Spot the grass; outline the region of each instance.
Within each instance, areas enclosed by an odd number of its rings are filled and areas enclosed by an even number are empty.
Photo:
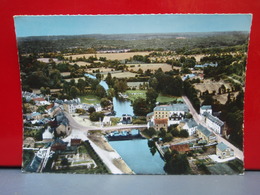
[[[111,118],[111,120],[112,126],[118,125],[116,124],[119,123],[120,119],[119,117],[118,117],[113,117],[115,118]]]
[[[157,102],[164,103],[168,103],[174,101],[182,101],[183,102],[182,98],[174,96],[167,96],[160,94],[159,95],[157,99]]]
[[[146,99],[146,90],[127,90],[126,93],[131,101],[133,101],[140,97],[141,98]]]
[[[82,103],[93,104],[99,104],[100,102],[100,98],[98,96],[92,95],[86,95],[82,96],[79,96],[80,99]]]

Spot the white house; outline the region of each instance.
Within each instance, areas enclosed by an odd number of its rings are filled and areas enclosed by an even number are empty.
[[[109,116],[105,116],[103,119],[102,124],[104,126],[111,126],[111,118]]]
[[[34,101],[37,106],[50,105],[50,102],[47,101],[43,98],[33,98],[32,100]]]
[[[224,126],[224,122],[219,119],[220,118],[215,117],[212,115],[206,112],[204,113],[206,125],[217,133],[219,134],[223,134],[222,133]]]
[[[200,115],[202,115],[206,112],[210,114],[212,114],[212,106],[210,105],[204,105],[200,107]]]
[[[199,125],[193,120],[195,119],[185,119],[179,123],[184,123],[183,127],[181,128],[185,130],[189,133],[189,136],[193,135],[196,131],[196,127]]]

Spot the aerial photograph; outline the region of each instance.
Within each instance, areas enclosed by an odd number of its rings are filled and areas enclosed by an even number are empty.
[[[239,175],[244,173],[243,136],[243,123],[244,101],[247,55],[252,15],[248,14],[167,14],[151,15],[73,15],[15,16],[14,19],[20,67],[23,119],[23,159],[22,172],[52,173],[165,175]]]

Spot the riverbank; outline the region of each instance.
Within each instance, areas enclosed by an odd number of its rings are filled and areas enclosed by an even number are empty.
[[[101,158],[104,162],[105,164],[110,166],[109,168],[113,174],[134,174],[134,173],[117,152],[117,151],[113,149],[111,145],[110,145],[102,134],[98,132],[93,133],[95,134],[89,134],[88,137],[89,139],[93,144],[97,146],[98,147],[93,147],[98,154],[99,154]],[[108,164],[105,163],[106,161]]]

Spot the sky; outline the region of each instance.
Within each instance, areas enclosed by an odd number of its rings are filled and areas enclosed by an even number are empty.
[[[38,36],[67,35],[98,34],[120,34],[143,33],[165,33],[188,32],[208,32],[231,31],[250,31],[252,15],[246,14],[213,14],[209,15],[205,14],[170,14],[168,15],[80,15],[74,16],[70,15],[56,16],[15,16],[15,28],[17,37]]]

